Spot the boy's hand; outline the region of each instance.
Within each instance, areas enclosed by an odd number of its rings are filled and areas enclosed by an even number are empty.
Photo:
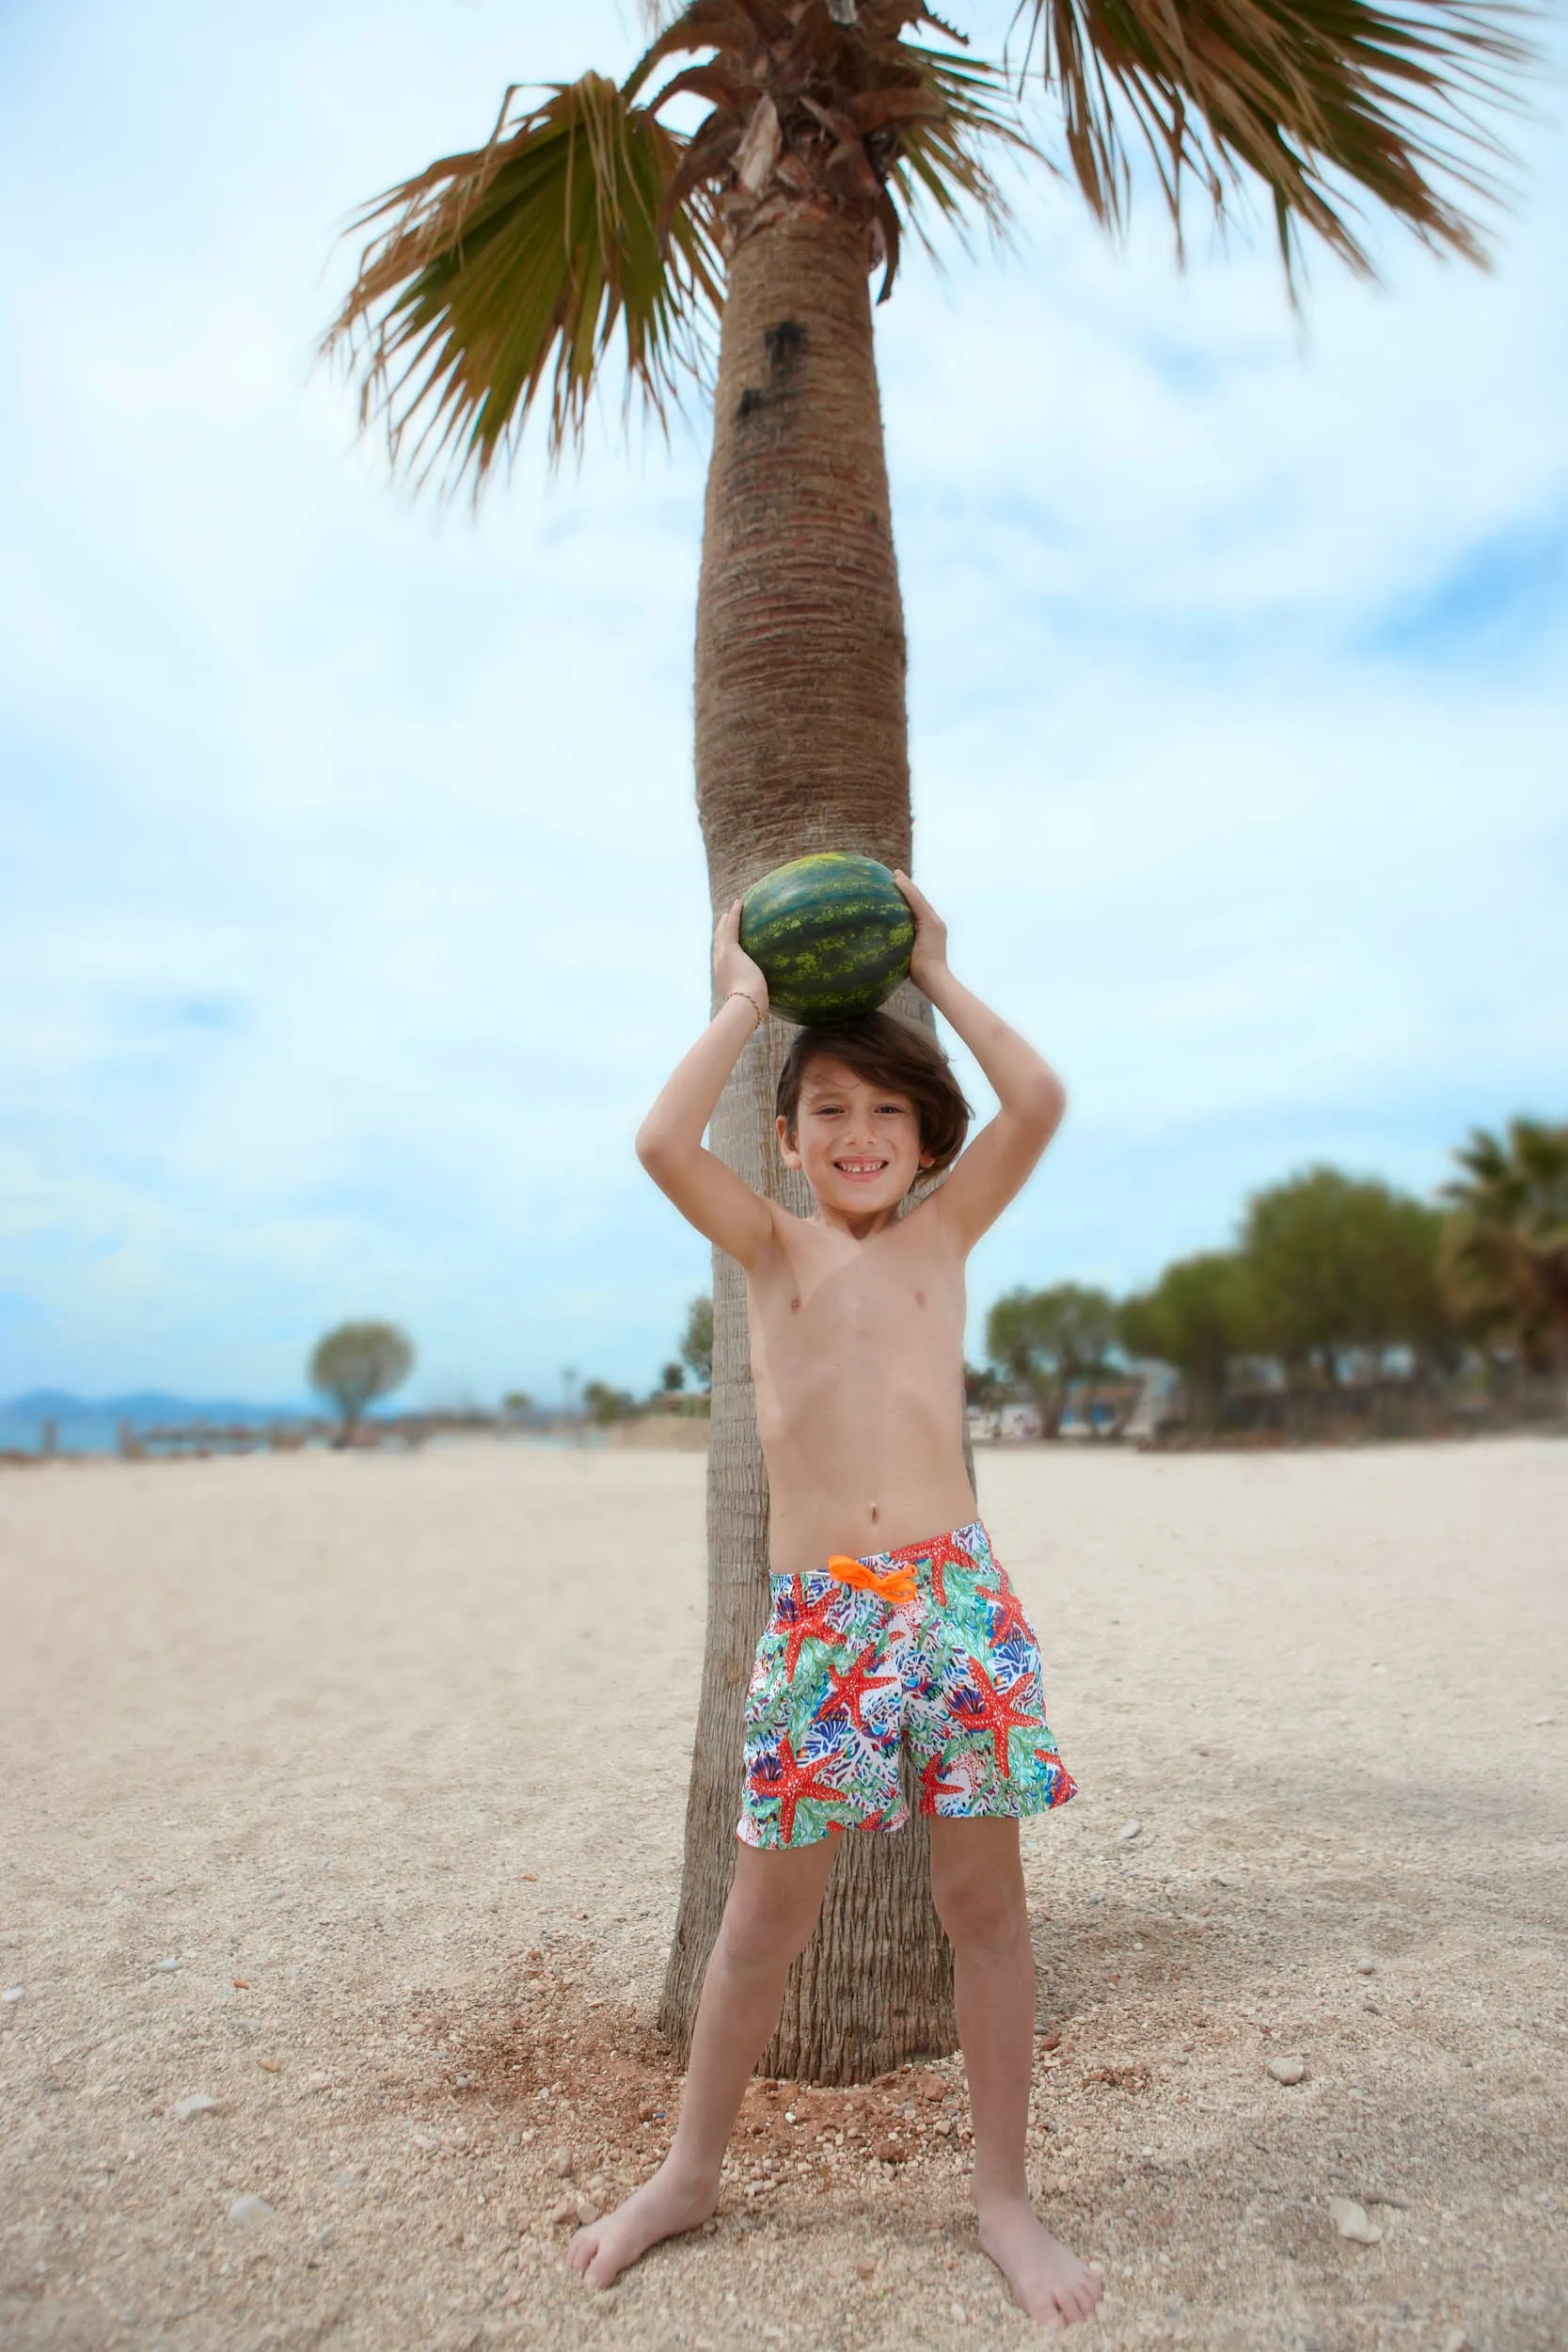
[[[760,1024],[768,1011],[768,987],[760,966],[740,947],[739,937],[742,901],[737,898],[721,918],[714,932],[713,967],[715,989],[721,1002],[736,993],[746,995],[755,1007]]]
[[[895,870],[895,881],[915,917],[916,934],[911,955],[911,978],[925,991],[927,981],[947,969],[946,926],[908,875],[901,870]]]

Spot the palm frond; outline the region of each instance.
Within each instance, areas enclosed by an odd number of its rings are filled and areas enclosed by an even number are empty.
[[[355,226],[386,224],[364,248],[357,277],[325,342],[359,372],[361,424],[382,416],[394,461],[413,434],[412,461],[421,474],[445,462],[455,478],[471,471],[477,490],[499,453],[512,449],[538,396],[548,387],[550,453],[579,437],[591,399],[620,338],[628,403],[636,392],[662,421],[684,371],[701,368],[705,326],[722,298],[712,221],[701,191],[691,191],[671,215],[665,201],[687,144],[612,82],[590,72],[509,122],[512,90],[484,149],[442,159],[369,205]]]
[[[1372,271],[1359,214],[1364,202],[1386,209],[1429,245],[1485,259],[1471,203],[1496,201],[1504,151],[1481,110],[1512,100],[1516,75],[1534,54],[1523,31],[1531,12],[1506,0],[1019,0],[1029,40],[1023,73],[1036,64],[1063,106],[1069,164],[1093,213],[1110,226],[1124,220],[1132,180],[1129,136],[1150,153],[1180,242],[1189,183],[1218,215],[1249,176],[1260,183],[1271,201],[1287,275],[1293,284],[1302,230],[1311,230],[1357,272]]]
[[[895,134],[888,172],[905,214],[927,251],[934,250],[927,224],[932,214],[946,226],[959,226],[967,208],[974,207],[995,231],[1005,230],[1011,217],[1006,199],[989,167],[986,151],[997,148],[1046,161],[1024,129],[1002,71],[957,53],[901,43],[902,56],[918,78],[918,87],[907,93],[873,92],[863,110],[868,117],[883,115]],[[885,300],[893,279],[889,270],[879,296]]]
[[[1485,1328],[1512,1328],[1530,1356],[1544,1361],[1556,1344],[1564,1351],[1564,1368],[1568,1370],[1568,1123],[1555,1125],[1528,1118],[1515,1118],[1502,1137],[1479,1129],[1453,1154],[1463,1173],[1440,1188],[1450,1212],[1444,1233],[1444,1276],[1455,1305]]]

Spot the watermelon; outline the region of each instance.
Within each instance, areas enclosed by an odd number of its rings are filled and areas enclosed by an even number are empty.
[[[772,1011],[800,1025],[821,1025],[874,1010],[907,978],[915,929],[912,914],[888,867],[863,854],[824,852],[803,857],[773,870],[752,885],[742,901],[740,945],[765,973]]]

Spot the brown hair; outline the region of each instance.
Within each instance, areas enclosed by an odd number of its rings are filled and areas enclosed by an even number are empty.
[[[796,1134],[800,1100],[808,1066],[816,1059],[832,1057],[842,1062],[860,1077],[911,1099],[917,1112],[921,1150],[932,1159],[926,1175],[937,1174],[951,1165],[962,1147],[972,1113],[935,1035],[898,1016],[874,1011],[843,1022],[800,1028],[787,1053],[777,1084],[775,1107],[792,1142]]]

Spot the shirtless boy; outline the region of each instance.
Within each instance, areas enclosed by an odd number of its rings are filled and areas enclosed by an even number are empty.
[[[713,957],[720,1010],[661,1092],[637,1137],[641,1163],[690,1222],[746,1269],[756,1415],[769,1482],[773,1609],[752,1677],[736,1875],[703,1987],[676,2134],[659,2171],[618,2209],[573,2238],[569,2258],[588,2284],[604,2287],[657,2240],[696,2227],[717,2208],[721,2160],[748,2079],[779,2017],[787,1970],[814,1931],[839,1829],[896,1830],[908,1817],[898,1788],[899,1741],[909,1742],[929,1820],[932,1896],[954,1952],[957,2013],[971,2097],[979,2240],[1023,2310],[1051,2328],[1089,2314],[1102,2281],[1047,2232],[1030,2207],[1024,2168],[1036,1988],[1017,1823],[1073,1793],[1044,1717],[1036,1639],[981,1525],[961,1447],[965,1256],[1025,1182],[1061,1118],[1065,1095],[1046,1062],[950,973],[943,925],[906,875],[898,875],[917,924],[911,976],[974,1054],[998,1097],[998,1113],[961,1155],[968,1107],[929,1034],[885,1014],[799,1037],[781,1075],[778,1129],[784,1162],[804,1171],[816,1209],[803,1219],[758,1196],[702,1142],[726,1080],[768,1008],[765,976],[739,946],[739,903],[719,923]],[[898,1211],[918,1177],[952,1166],[945,1182],[906,1216]]]

